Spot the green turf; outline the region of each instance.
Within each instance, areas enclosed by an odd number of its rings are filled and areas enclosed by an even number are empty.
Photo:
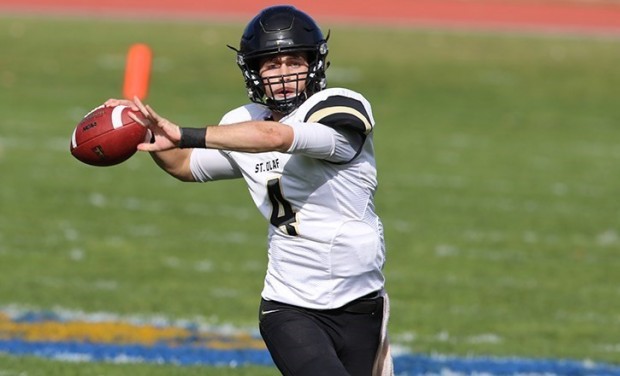
[[[620,199],[620,105],[620,39],[609,38],[373,29],[326,25],[332,29],[330,86],[346,86],[364,93],[374,105],[380,187],[376,204],[385,224],[388,249],[387,284],[392,300],[392,340],[414,352],[587,359],[620,363]],[[0,304],[46,309],[55,307],[126,314],[162,314],[172,318],[202,317],[209,322],[253,329],[266,260],[266,224],[255,209],[242,180],[203,185],[180,183],[165,175],[142,153],[117,167],[95,168],[80,164],[67,152],[71,130],[83,114],[106,99],[120,96],[125,51],[132,42],[148,42],[156,53],[149,101],[161,114],[189,127],[218,122],[224,112],[246,101],[242,79],[226,43],[235,44],[243,26],[208,23],[143,22],[2,17],[0,21],[0,177]],[[57,374],[191,374],[195,368],[179,370],[173,366],[66,364],[27,358],[0,357],[0,373]],[[210,369],[213,375],[259,374],[265,369]]]

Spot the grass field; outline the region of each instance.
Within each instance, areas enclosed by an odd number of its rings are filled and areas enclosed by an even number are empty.
[[[413,352],[428,353],[586,359],[620,364],[620,174],[620,105],[620,39],[533,34],[465,33],[424,30],[358,28],[324,25],[332,29],[330,84],[360,91],[374,104],[380,187],[376,204],[385,224],[388,249],[387,284],[392,301],[391,334],[394,342]],[[163,115],[189,127],[218,122],[222,114],[246,100],[240,73],[226,44],[236,44],[242,26],[211,23],[143,22],[0,17],[0,180],[0,306],[14,305],[34,309],[62,309],[129,314],[159,314],[174,318],[199,317],[211,323],[253,329],[266,261],[266,226],[240,180],[205,185],[180,183],[162,173],[144,153],[117,167],[95,168],[80,164],[69,155],[69,136],[82,115],[108,98],[120,96],[126,48],[133,42],[148,42],[156,53],[149,102]],[[146,365],[70,364],[0,355],[0,374],[59,375],[84,374],[131,375],[200,374],[202,369]],[[273,374],[273,369],[255,368],[209,370],[214,375]]]

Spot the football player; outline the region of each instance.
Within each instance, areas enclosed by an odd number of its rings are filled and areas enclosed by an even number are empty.
[[[291,6],[274,6],[262,10],[245,28],[238,49],[234,48],[251,102],[227,113],[218,125],[199,128],[180,127],[159,115],[137,98],[133,102],[111,99],[105,105],[127,104],[144,113],[153,136],[152,142],[139,145],[139,150],[148,151],[163,170],[183,181],[210,182],[223,179],[244,178],[256,206],[270,224],[268,238],[268,263],[259,311],[260,332],[277,367],[285,375],[392,375],[392,365],[386,331],[389,309],[383,274],[385,250],[382,224],[375,211],[374,198],[377,187],[377,176],[373,142],[374,121],[370,104],[361,94],[347,89],[326,87],[327,40],[311,16]]]

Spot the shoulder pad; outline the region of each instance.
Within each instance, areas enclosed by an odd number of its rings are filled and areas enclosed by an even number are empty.
[[[308,111],[305,115],[304,122],[318,123],[335,128],[342,127],[352,128],[361,133],[366,135],[370,133],[374,126],[374,122],[368,109],[360,99],[345,95],[329,95],[315,103]]]

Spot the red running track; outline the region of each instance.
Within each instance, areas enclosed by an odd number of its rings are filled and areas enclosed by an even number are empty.
[[[301,1],[290,0],[289,3],[309,13],[319,21],[340,21],[350,23],[393,25],[401,27],[447,27],[488,29],[571,32],[583,33],[620,34],[620,1],[608,0],[603,2],[559,0],[553,1],[515,0],[327,0]],[[265,0],[239,0],[235,1],[199,0],[105,0],[97,2],[93,0],[0,0],[0,14],[32,13],[56,15],[104,16],[174,18],[240,20],[246,21],[259,10],[267,6],[283,3]]]

